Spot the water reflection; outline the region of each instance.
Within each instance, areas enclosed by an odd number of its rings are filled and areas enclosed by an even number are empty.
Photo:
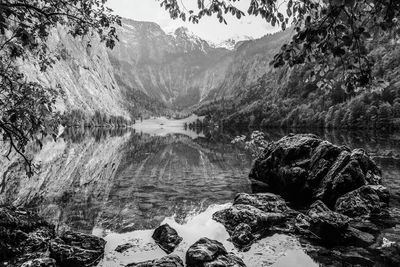
[[[133,135],[126,145],[123,158],[116,175],[100,220],[103,227],[119,232],[153,228],[157,226],[165,217],[178,214],[177,219],[183,222],[189,213],[196,212],[201,212],[211,204],[219,204],[229,202],[237,192],[250,192],[250,183],[247,177],[252,158],[231,144],[217,145],[208,144],[203,146],[199,144],[198,140],[194,140],[184,135],[172,134],[165,136]],[[203,140],[199,142],[208,143]]]
[[[106,238],[109,242],[107,246],[109,263],[124,262],[134,260],[153,258],[164,253],[149,240],[149,233],[162,222],[169,222],[187,239],[180,250],[182,253],[194,237],[198,238],[194,233],[216,238],[223,242],[228,249],[233,249],[226,236],[222,226],[211,220],[211,211],[231,201],[237,192],[256,192],[263,191],[261,187],[250,182],[247,177],[253,159],[241,148],[230,143],[234,136],[249,133],[249,129],[238,129],[234,132],[215,131],[193,132],[163,125],[160,132],[157,127],[144,129],[93,129],[89,131],[80,129],[68,129],[58,141],[48,140],[43,148],[34,150],[36,160],[41,166],[38,174],[31,178],[26,177],[22,168],[5,160],[0,162],[0,175],[4,181],[0,195],[0,203],[24,204],[34,208],[60,229],[66,227],[89,233],[93,232]],[[392,193],[392,204],[400,208],[400,136],[395,134],[383,134],[364,132],[338,132],[316,131],[314,133],[338,145],[346,145],[352,148],[360,147],[372,154],[377,162],[383,169],[384,181]],[[301,266],[311,266],[315,264],[304,254],[295,238],[277,235],[260,241],[249,253],[240,255],[252,266],[265,266],[273,264],[277,266],[291,266],[294,262]],[[137,237],[147,240],[136,247],[139,252],[122,256],[110,252],[119,244],[128,239],[136,242]],[[266,138],[272,142],[293,131],[275,130],[266,132]],[[214,236],[218,232],[219,236]]]
[[[222,224],[212,220],[212,214],[220,210],[227,208],[230,204],[223,205],[212,205],[202,212],[198,213],[188,214],[187,218],[185,222],[177,222],[176,215],[164,219],[161,224],[167,223],[176,230],[183,240],[173,253],[179,256],[185,261],[185,254],[189,247],[198,240],[203,237],[207,237],[211,239],[220,241],[229,252],[233,252],[244,261],[247,266],[290,266],[307,267],[318,266],[302,249],[300,242],[295,238],[287,235],[277,234],[259,241],[254,244],[249,251],[245,252],[238,251],[229,240],[229,235]],[[99,263],[99,267],[103,267],[124,266],[130,263],[135,263],[152,259],[160,258],[167,255],[155,242],[151,236],[154,230],[138,230],[121,234],[104,230],[100,228],[95,228],[94,234],[104,237],[107,242],[104,260]],[[122,253],[116,252],[115,249],[118,245],[129,243],[134,246]]]

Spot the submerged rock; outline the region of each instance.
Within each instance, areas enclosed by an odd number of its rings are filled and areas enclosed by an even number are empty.
[[[125,243],[127,244],[118,245],[115,250],[116,251],[120,253],[122,253],[131,248],[135,246],[134,245],[130,243]]]
[[[238,257],[232,253],[228,253],[224,247],[220,242],[206,238],[202,238],[199,240],[190,247],[186,253],[186,266],[197,267],[228,266],[235,267],[244,267],[245,265],[243,261]]]
[[[317,200],[322,200],[328,207],[333,208],[338,198],[351,191],[368,184],[375,185],[379,184],[381,179],[381,171],[367,154],[363,150],[359,149],[351,151],[349,148],[336,146],[313,135],[309,134],[300,134],[296,135],[290,135],[268,145],[263,155],[257,159],[250,173],[250,178],[266,183],[271,191],[279,194],[287,200],[292,201],[296,204],[301,204],[305,206]]]
[[[143,262],[137,263],[132,263],[125,266],[127,267],[183,267],[184,265],[182,260],[179,256],[175,255],[169,255],[157,260],[151,260]]]
[[[154,232],[152,236],[152,237],[160,247],[162,249],[168,254],[172,253],[182,240],[182,237],[179,236],[176,230],[171,227],[167,224],[166,224],[159,226]]]
[[[60,267],[65,267],[69,266],[82,267],[93,266],[97,264],[101,259],[104,253],[105,241],[101,238],[86,234],[68,231],[50,242],[50,256],[55,259]]]
[[[349,216],[354,217],[381,213],[383,209],[387,208],[389,204],[389,191],[384,186],[378,185],[367,185],[359,188],[346,194],[338,199],[335,206],[336,211]]]

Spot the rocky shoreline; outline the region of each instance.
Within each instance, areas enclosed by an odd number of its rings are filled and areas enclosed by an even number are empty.
[[[234,198],[232,206],[214,213],[212,218],[224,225],[230,236],[230,240],[239,251],[247,251],[258,240],[277,234],[284,234],[296,237],[301,243],[305,252],[322,266],[400,266],[400,210],[390,206],[390,193],[382,184],[381,171],[369,156],[362,150],[336,146],[313,135],[289,135],[276,142],[270,143],[261,157],[256,160],[250,174],[252,179],[265,183],[268,187],[265,193],[250,194],[240,193]],[[28,210],[11,207],[2,207],[0,211],[0,266],[46,267],[87,266],[96,266],[104,256],[105,241],[101,238],[71,231],[57,234],[52,226],[34,213]],[[225,249],[220,242],[204,237],[190,246],[186,253],[185,262],[173,253],[182,241],[176,230],[165,224],[155,229],[152,237],[160,248],[169,255],[159,259],[136,263],[131,263],[126,266],[169,266],[173,267],[188,266],[196,267],[209,266],[245,266],[243,260]],[[131,248],[132,244],[126,243],[114,248],[119,254]]]

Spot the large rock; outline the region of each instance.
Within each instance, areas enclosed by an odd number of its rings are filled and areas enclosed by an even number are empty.
[[[101,238],[86,234],[68,231],[51,241],[50,246],[50,256],[55,259],[60,267],[66,267],[70,266],[79,267],[84,267],[93,266],[97,264],[101,259],[104,254],[105,241]]]
[[[366,215],[377,214],[381,213],[384,209],[388,207],[389,203],[389,192],[384,186],[378,185],[367,185],[359,188],[346,194],[338,199],[335,206],[335,210],[340,213],[353,217],[361,216]]]
[[[322,201],[316,201],[311,207],[307,214],[310,219],[310,231],[322,239],[324,243],[333,244],[340,244],[343,240],[343,234],[347,231],[349,224],[350,218],[341,214],[331,211]]]
[[[162,249],[168,254],[172,253],[182,240],[182,237],[179,236],[176,230],[171,227],[167,224],[164,224],[155,229],[154,233],[153,233],[152,237],[160,247]]]
[[[224,247],[220,242],[206,238],[202,238],[199,240],[189,248],[186,254],[186,265],[193,267],[213,267],[222,266],[241,267],[245,266],[244,262],[239,258],[232,253],[228,253]]]
[[[331,208],[333,208],[338,198],[349,192],[367,184],[376,185],[380,183],[381,177],[381,171],[367,154],[363,150],[359,149],[351,151],[349,148],[336,146],[313,135],[307,134],[301,134],[297,135],[290,135],[268,145],[263,155],[256,160],[249,176],[253,179],[266,183],[271,191],[282,196],[287,200],[292,201],[296,204],[301,204],[305,206],[317,200],[321,200]]]
[[[147,261],[138,263],[132,263],[125,266],[127,267],[183,267],[184,265],[182,260],[179,256],[175,255],[169,255],[160,259]]]
[[[223,224],[230,235],[232,241],[237,247],[242,248],[248,246],[257,238],[272,227],[280,225],[285,222],[290,211],[285,202],[281,197],[270,193],[256,194],[247,194],[241,193],[236,196],[233,205],[226,209],[217,212],[213,214],[213,219]]]
[[[48,244],[50,239],[54,238],[55,234],[54,227],[45,221],[36,214],[24,209],[19,209],[11,207],[0,208],[0,265],[15,266],[19,266],[23,263],[30,260],[47,256]]]
[[[285,212],[289,210],[288,206],[283,198],[277,195],[270,193],[246,194],[248,193],[240,193],[236,195],[234,200],[233,205],[241,204],[246,205],[250,205],[259,209],[265,212]]]

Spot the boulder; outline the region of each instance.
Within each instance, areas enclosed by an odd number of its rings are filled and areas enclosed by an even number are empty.
[[[172,253],[182,240],[182,237],[179,236],[176,230],[171,227],[167,224],[164,224],[155,229],[154,233],[153,233],[152,237],[160,247],[162,249],[168,254]]]
[[[0,265],[3,264],[10,266],[18,266],[27,261],[38,258],[47,257],[48,243],[55,235],[54,227],[48,223],[36,214],[25,209],[10,207],[0,208]]]
[[[270,143],[265,150],[263,155],[256,160],[249,175],[250,178],[263,182],[268,185],[270,191],[279,194],[285,199],[291,201],[295,204],[305,207],[317,200],[322,200],[328,207],[333,208],[338,198],[349,192],[354,190],[364,185],[375,185],[380,184],[381,178],[381,171],[367,154],[362,149],[356,149],[352,151],[349,148],[336,146],[314,135],[308,134],[300,134],[286,136],[278,141]]]
[[[335,206],[335,210],[340,213],[344,214],[351,217],[365,216],[369,216],[372,214],[379,214],[384,209],[388,207],[389,203],[389,191],[384,186],[378,185],[366,185],[357,189],[346,194],[338,199]]]
[[[243,248],[249,246],[256,239],[271,228],[283,224],[286,220],[291,211],[287,206],[284,200],[280,197],[271,193],[249,194],[240,193],[235,198],[232,206],[224,210],[218,211],[213,214],[213,219],[223,224],[230,235],[233,243],[239,248]]]
[[[86,234],[71,231],[67,231],[60,236],[51,241],[50,246],[50,257],[54,258],[57,262],[60,267],[65,267],[69,266],[82,267],[93,266],[97,264],[101,259],[104,254],[105,241],[101,238]]]
[[[277,195],[270,193],[246,194],[248,193],[238,193],[233,201],[233,205],[241,204],[244,205],[249,205],[259,209],[265,212],[276,212],[274,213],[285,212],[289,210],[289,209],[284,199]]]
[[[348,228],[350,219],[346,216],[335,212],[330,210],[322,201],[318,201],[311,205],[310,209],[307,214],[310,219],[310,226],[309,228],[311,232],[320,237],[323,242],[329,244],[339,244],[343,242],[344,236]]]
[[[220,242],[206,238],[202,238],[199,240],[190,247],[186,253],[186,266],[197,267],[228,266],[237,267],[241,267],[245,266],[242,260],[233,254],[232,253],[228,253],[224,247]]]
[[[183,267],[184,265],[182,260],[179,256],[175,255],[169,255],[157,260],[151,260],[143,262],[137,263],[132,263],[125,266],[127,267]]]
[[[213,214],[213,219],[223,224],[228,232],[233,232],[238,225],[243,223],[248,225],[252,230],[254,232],[271,227],[272,226],[277,225],[285,221],[286,216],[282,213],[265,212],[261,210],[250,205],[246,205],[238,204],[239,205],[234,205],[224,210],[218,211]]]

